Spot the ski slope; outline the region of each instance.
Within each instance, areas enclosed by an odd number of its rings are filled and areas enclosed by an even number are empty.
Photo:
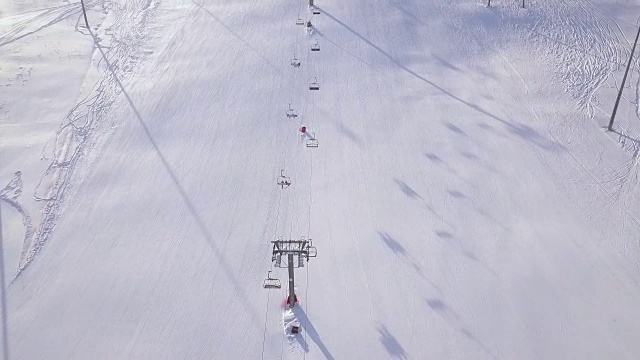
[[[0,170],[3,237],[9,355],[21,359],[640,359],[640,199],[638,195],[638,67],[635,61],[613,133],[604,132],[636,28],[634,16],[640,8],[636,1],[531,1],[521,10],[516,2],[492,1],[491,9],[476,1],[316,1],[322,13],[312,17],[313,33],[295,24],[296,17],[311,18],[306,2],[125,0],[89,2],[92,30],[84,28],[77,3],[44,4],[34,1],[24,8],[12,7],[0,22],[0,57],[11,76],[0,89],[4,111],[0,120]],[[319,255],[296,272],[297,315],[303,334],[289,337],[282,331],[287,272],[271,266],[271,242],[281,235],[284,239],[312,238]],[[281,290],[264,290],[261,285],[271,268],[284,284]],[[32,68],[20,93],[13,74],[24,70]],[[284,190],[275,184],[281,169],[293,182]],[[310,134],[319,141],[318,149],[304,146]],[[298,69],[289,65],[294,55],[302,62]],[[289,103],[299,116],[286,118]],[[308,90],[315,78],[321,90]],[[309,51],[317,40],[320,52]]]

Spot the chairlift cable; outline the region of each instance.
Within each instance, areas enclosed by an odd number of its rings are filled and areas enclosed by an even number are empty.
[[[271,294],[271,289],[268,289],[266,305],[265,312],[265,320],[263,334],[262,352],[261,359],[264,360],[264,354],[266,339],[266,334],[268,319],[268,313],[269,305]]]

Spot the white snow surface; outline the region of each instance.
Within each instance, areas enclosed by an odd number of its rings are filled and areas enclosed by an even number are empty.
[[[211,0],[86,0],[92,30],[86,29],[78,1],[1,0],[0,25],[0,199],[3,235],[7,349],[11,359],[640,359],[640,331],[639,62],[633,60],[613,132],[604,132],[636,32],[637,0],[572,0],[526,1],[492,1],[491,8],[476,0],[316,0],[322,14],[312,17],[305,1]],[[271,264],[271,240],[311,238],[319,253],[295,274],[299,303],[293,311],[303,333],[291,337],[283,332],[287,273]],[[282,289],[268,291],[261,286],[270,269],[283,283]],[[282,169],[293,183],[284,190],[275,184]],[[313,21],[312,34],[294,23],[298,16]],[[320,147],[307,148],[304,141],[315,135]],[[289,103],[299,116],[291,119],[284,115]],[[294,55],[302,62],[299,69],[289,65]],[[321,90],[308,90],[316,78]],[[321,51],[309,51],[317,39]]]

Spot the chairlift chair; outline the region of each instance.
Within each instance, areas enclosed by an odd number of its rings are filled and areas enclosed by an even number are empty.
[[[311,45],[311,51],[320,51],[320,47],[317,38],[315,43]]]
[[[264,280],[263,287],[266,289],[280,289],[281,285],[280,280],[271,276],[272,271],[268,271],[268,275],[267,279]]]
[[[317,249],[316,247],[312,245],[312,242],[310,238],[309,240],[309,244],[307,248],[308,252],[308,253],[307,257],[309,258],[316,257],[317,255]]]
[[[312,137],[306,140],[306,147],[308,147],[317,148],[319,144],[318,141],[315,136],[315,133],[312,133]]]
[[[321,13],[320,9],[316,7],[313,7],[312,12],[313,15],[320,15]]]
[[[312,90],[319,90],[319,83],[317,82],[317,78],[314,78],[315,80],[309,84],[309,89]]]
[[[289,108],[287,109],[286,114],[287,118],[294,118],[298,116],[296,112],[291,108],[291,104],[289,104]]]
[[[281,170],[281,173],[277,180],[277,184],[279,187],[280,185],[282,189],[291,185],[291,181],[289,177],[284,176],[284,170]]]
[[[296,25],[304,25],[304,21],[298,14],[298,17],[296,21]]]

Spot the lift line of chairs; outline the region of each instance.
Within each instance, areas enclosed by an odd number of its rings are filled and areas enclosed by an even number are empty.
[[[280,280],[271,276],[272,272],[271,269],[268,273],[267,279],[264,280],[263,287],[267,289],[281,289],[281,284]],[[284,170],[282,170],[277,180],[277,185],[283,189],[291,185],[290,177],[284,176]],[[306,147],[317,148],[319,144],[314,132],[309,135],[306,133],[308,137],[306,141]],[[298,116],[296,112],[291,107],[290,103],[286,113],[287,118],[292,119]],[[316,77],[309,85],[309,90],[319,90],[319,84]],[[294,56],[291,62],[291,65],[296,68],[300,67],[301,63],[294,53]],[[311,51],[316,52],[320,51],[320,47],[317,39],[311,46]],[[298,17],[296,20],[296,25],[304,25],[305,23],[298,13]],[[312,12],[313,15],[318,15],[322,13],[317,7],[313,7]],[[307,25],[309,28],[312,22],[308,20]]]

